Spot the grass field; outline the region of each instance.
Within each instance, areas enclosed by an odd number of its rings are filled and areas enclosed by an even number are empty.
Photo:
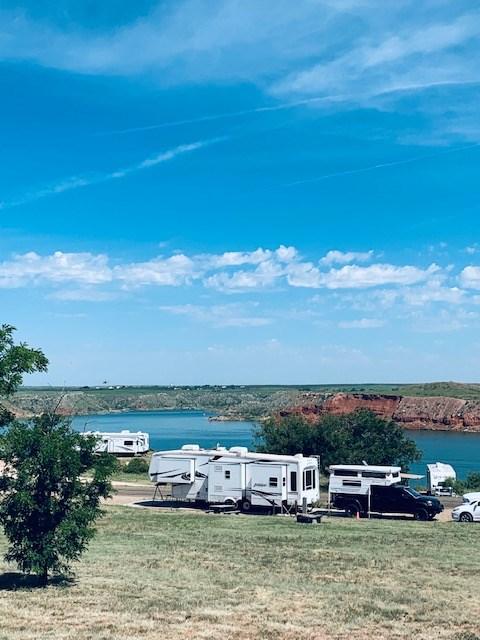
[[[77,568],[77,575],[73,584],[50,586],[46,590],[22,587],[19,578],[6,574],[0,577],[0,640],[51,640],[267,639],[298,640],[358,638],[362,640],[424,639],[476,640],[480,639],[480,526],[381,520],[360,521],[332,518],[318,526],[300,525],[284,517],[209,516],[192,513],[164,513],[123,507],[109,507],[87,554]],[[5,541],[0,537],[0,554],[5,551]],[[0,564],[0,573],[14,570]]]

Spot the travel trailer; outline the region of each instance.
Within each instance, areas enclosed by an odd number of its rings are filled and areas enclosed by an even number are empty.
[[[144,432],[131,432],[127,430],[119,432],[106,432],[92,431],[84,432],[84,436],[93,436],[97,438],[96,452],[106,452],[118,455],[127,455],[131,456],[145,454],[149,449],[149,434]]]
[[[436,464],[428,464],[427,467],[428,490],[431,495],[452,495],[453,491],[451,487],[445,487],[444,484],[447,479],[456,479],[456,473],[454,469],[451,465],[439,462],[434,463]]]
[[[437,498],[422,495],[409,487],[401,484],[402,478],[413,477],[402,473],[400,467],[392,466],[348,465],[330,465],[329,491],[329,502],[333,507],[345,510],[349,515],[379,513],[411,514],[418,520],[431,520],[444,509]]]
[[[301,508],[305,499],[308,506],[319,500],[319,473],[318,458],[300,455],[288,456],[250,452],[246,447],[203,449],[197,444],[188,444],[177,450],[155,452],[152,457],[149,470],[151,481],[157,485],[170,484],[172,496],[177,499],[204,502],[211,504],[229,504],[236,505],[244,511],[248,511],[253,507],[267,507],[273,509],[291,510],[296,507]]]

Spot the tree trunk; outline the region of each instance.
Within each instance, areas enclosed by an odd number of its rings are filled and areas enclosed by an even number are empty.
[[[44,566],[42,571],[40,575],[39,576],[40,585],[44,587],[46,587],[48,583],[48,566]]]

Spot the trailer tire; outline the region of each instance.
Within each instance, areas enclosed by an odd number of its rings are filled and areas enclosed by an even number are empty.
[[[247,499],[246,499],[241,502],[241,509],[242,511],[247,513],[251,511],[251,506],[252,508],[251,502]]]
[[[429,518],[428,512],[424,509],[418,509],[414,514],[414,516],[415,520],[422,521],[427,521]]]
[[[345,508],[345,511],[349,517],[356,517],[357,513],[361,515],[362,511],[360,504],[357,502],[352,502],[348,504],[347,504]]]

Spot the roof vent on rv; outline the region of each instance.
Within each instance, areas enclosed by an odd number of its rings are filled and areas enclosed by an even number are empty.
[[[236,446],[238,447],[231,447],[229,451],[232,453],[234,453],[240,456],[244,456],[248,454],[248,448],[246,447]]]
[[[200,450],[200,446],[197,444],[186,444],[181,447],[181,450],[192,451],[198,451]]]

